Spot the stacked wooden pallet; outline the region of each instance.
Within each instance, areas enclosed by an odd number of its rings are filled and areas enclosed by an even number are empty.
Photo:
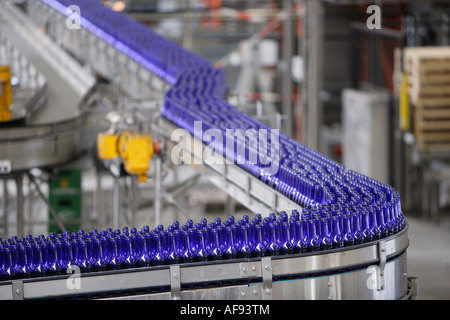
[[[412,108],[413,122],[413,130],[418,142],[419,149],[422,151],[437,152],[450,152],[450,47],[415,47],[411,48],[405,48],[403,57],[404,69],[408,77],[409,87],[409,95]]]

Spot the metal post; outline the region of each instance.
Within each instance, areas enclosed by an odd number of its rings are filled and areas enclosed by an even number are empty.
[[[103,229],[106,224],[105,217],[103,211],[103,197],[101,179],[101,175],[102,174],[97,171],[96,172],[96,189],[95,198],[96,214],[98,221],[98,227],[99,229]]]
[[[21,174],[20,174],[15,177],[16,183],[16,219],[17,217],[16,224],[16,236],[20,238],[21,237],[23,236],[24,225],[23,220],[24,209],[23,204],[23,178]]]
[[[303,108],[303,141],[309,147],[315,150],[319,150],[320,136],[320,129],[322,122],[322,104],[320,100],[320,92],[322,87],[323,35],[323,26],[324,10],[322,1],[312,0],[307,0],[305,17],[306,21],[305,28],[306,44],[304,53],[306,60],[306,77],[303,88],[304,92],[303,97],[304,101]]]
[[[9,194],[7,186],[8,180],[9,179],[3,179],[3,203],[2,201],[3,209],[3,215],[4,213],[3,219],[4,229],[4,233],[5,239],[8,235],[8,214],[7,214],[9,203]]]
[[[137,191],[138,193],[137,186],[137,176],[132,174],[131,178],[131,182],[129,194],[129,215],[130,213],[129,219],[129,223],[132,227],[136,227],[136,223],[137,205]]]
[[[283,0],[283,8],[285,12],[285,17],[283,23],[283,57],[285,69],[283,78],[282,79],[282,109],[285,120],[283,124],[283,128],[279,128],[288,136],[293,137],[293,120],[294,122],[292,99],[292,94],[291,63],[293,47],[292,24],[292,4],[291,0]]]
[[[194,16],[191,10],[192,10],[192,1],[187,1],[187,5],[186,12],[184,15],[183,24],[184,25],[183,32],[183,47],[187,49],[192,51],[193,45],[193,29],[192,25],[194,17]]]
[[[113,192],[113,212],[112,223],[113,229],[117,229],[119,228],[120,210],[120,178],[118,177],[114,177]]]
[[[162,202],[162,161],[160,157],[158,156],[155,161],[155,199],[154,201],[155,227],[161,224]]]
[[[411,300],[419,300],[419,279],[415,277],[410,277],[409,280],[410,283],[412,288]]]
[[[24,214],[26,211],[26,219],[30,225],[29,229],[31,233],[33,222],[33,198],[32,183],[31,179],[28,179],[28,194],[24,197],[27,199],[26,204],[26,208]]]

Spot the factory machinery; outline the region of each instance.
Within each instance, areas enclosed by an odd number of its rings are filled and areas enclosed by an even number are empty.
[[[14,154],[0,148],[4,159],[13,159],[8,174],[54,165],[69,160],[82,127],[83,111],[95,86],[94,73],[116,84],[126,94],[138,101],[152,98],[160,101],[155,108],[157,116],[148,118],[149,130],[125,130],[113,128],[97,136],[98,157],[108,166],[120,161],[127,173],[136,176],[138,181],[145,181],[151,157],[160,167],[163,156],[177,147],[170,138],[177,128],[186,140],[183,150],[202,173],[214,184],[255,213],[254,217],[244,216],[241,220],[230,216],[227,220],[174,222],[168,227],[119,228],[117,216],[111,229],[55,233],[37,237],[20,235],[2,240],[0,250],[0,299],[81,298],[114,299],[404,299],[417,298],[417,279],[407,276],[407,223],[402,212],[398,194],[393,188],[350,170],[271,128],[229,104],[226,99],[227,88],[222,70],[213,68],[209,62],[159,35],[143,25],[92,0],[28,0],[24,12],[6,0],[0,4],[0,21],[3,35],[22,51],[44,49],[40,56],[48,58],[34,63],[48,67],[46,72],[63,72],[63,78],[50,74],[45,75],[48,90],[59,90],[51,85],[67,86],[72,99],[52,102],[58,106],[66,105],[68,109],[62,112],[68,119],[45,118],[48,123],[36,124],[30,123],[2,128],[3,132],[30,132],[22,139],[2,135],[2,143],[15,147]],[[28,157],[13,156],[27,147],[15,143],[29,143],[34,146],[39,139],[43,140]],[[46,135],[30,134],[32,130],[44,130],[48,127],[54,128]],[[78,67],[80,63],[90,66],[91,71]],[[25,159],[42,163],[19,163]],[[45,28],[46,35],[37,30],[37,26]],[[31,45],[37,40],[43,45],[39,47]],[[235,134],[240,128],[246,135]],[[52,96],[48,94],[48,108]]]

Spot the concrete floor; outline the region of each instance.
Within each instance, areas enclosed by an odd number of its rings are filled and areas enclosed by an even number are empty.
[[[419,277],[419,300],[450,300],[450,214],[441,214],[438,221],[433,221],[415,216],[406,216],[409,226],[408,234],[410,243],[407,253],[408,263],[407,269],[409,276]]]

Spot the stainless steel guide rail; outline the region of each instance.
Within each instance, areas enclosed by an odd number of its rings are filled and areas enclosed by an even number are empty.
[[[42,299],[61,298],[128,299],[266,299],[401,299],[407,297],[414,288],[409,288],[406,276],[406,250],[409,244],[406,228],[400,233],[382,240],[343,249],[320,252],[281,256],[170,265],[101,272],[9,281],[0,283],[0,299]],[[379,268],[380,272],[371,272]]]

